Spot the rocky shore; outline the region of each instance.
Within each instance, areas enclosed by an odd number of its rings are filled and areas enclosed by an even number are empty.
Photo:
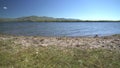
[[[3,41],[10,40],[13,42],[15,43],[13,44],[20,45],[25,47],[34,46],[41,46],[43,47],[46,46],[44,47],[49,46],[58,46],[62,47],[60,46],[65,47],[74,47],[82,49],[93,49],[100,48],[105,49],[116,50],[120,50],[120,35],[116,35],[101,37],[48,37],[32,36],[18,36],[4,35],[0,35],[0,40],[5,40]]]
[[[0,68],[81,68],[119,68],[120,66],[120,35],[116,35],[103,37],[97,37],[99,36],[93,37],[49,37],[31,36],[15,36],[0,34]]]

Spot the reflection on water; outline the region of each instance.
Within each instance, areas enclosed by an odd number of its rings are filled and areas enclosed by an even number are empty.
[[[97,34],[100,36],[109,35],[116,34],[120,34],[120,22],[114,23],[116,22],[94,22],[96,23],[92,22],[80,22],[82,23],[77,22],[76,24],[76,22],[70,23],[72,22],[63,23],[65,22],[51,23],[46,23],[42,22],[44,23],[34,22],[15,22],[13,23],[0,23],[0,33],[4,33],[16,35],[24,35],[37,36],[35,35],[40,36],[93,36]]]

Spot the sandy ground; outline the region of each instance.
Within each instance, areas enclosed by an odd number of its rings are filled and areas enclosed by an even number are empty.
[[[4,35],[0,35],[0,40],[11,40],[15,43],[13,44],[21,45],[26,47],[31,46],[51,46],[55,45],[56,46],[71,47],[75,47],[83,49],[91,49],[98,48],[107,49],[116,50],[120,50],[120,35],[116,35],[103,37],[48,37],[32,36],[16,36]]]

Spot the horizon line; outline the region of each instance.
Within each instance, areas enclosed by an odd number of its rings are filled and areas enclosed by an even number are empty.
[[[71,19],[79,20],[84,21],[120,21],[120,19],[93,19],[95,20],[91,19],[81,19],[70,17],[57,17],[47,16],[43,16],[31,15],[26,16],[28,15],[24,16],[20,16],[16,17],[0,17],[1,18],[12,18],[12,19],[25,17],[30,17],[34,16],[39,17],[45,17],[58,18]]]

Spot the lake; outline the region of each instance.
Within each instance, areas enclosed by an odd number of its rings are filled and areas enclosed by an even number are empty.
[[[10,34],[13,35],[17,35],[32,36],[95,36],[96,34],[100,36],[106,36],[116,34],[120,34],[120,22],[47,22],[49,23],[42,22],[44,23],[40,22],[7,22],[5,23],[0,23],[0,33]]]

